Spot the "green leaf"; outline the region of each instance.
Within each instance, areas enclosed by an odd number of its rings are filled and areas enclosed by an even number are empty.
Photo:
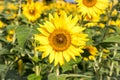
[[[7,49],[2,48],[1,50],[0,48],[0,55],[9,53],[9,50]]]
[[[18,41],[19,46],[22,48],[25,46],[25,42],[27,41],[30,36],[31,34],[32,36],[31,31],[32,33],[31,29],[25,26],[20,26],[15,30],[16,34],[16,37]]]
[[[58,80],[66,80],[67,76],[67,74],[62,74],[58,76]]]
[[[72,70],[72,68],[73,68],[71,64],[67,63],[66,64],[62,66],[62,71],[64,72]]]
[[[36,57],[32,57],[32,60],[36,62],[37,64],[40,60],[40,59]]]
[[[57,77],[56,73],[52,73],[48,75],[48,80],[66,80],[67,76],[67,74],[62,74],[58,76]]]
[[[48,80],[57,80],[57,77],[55,73],[52,73],[48,75]]]
[[[4,65],[0,64],[0,73],[1,73],[7,70],[8,66],[7,68],[7,65]]]
[[[42,77],[40,76],[36,76],[36,74],[31,74],[26,78],[29,80],[41,80]]]
[[[118,36],[115,36],[109,37],[102,41],[105,42],[113,42],[120,43],[120,36],[116,35]]]
[[[17,25],[8,25],[7,28],[8,32],[10,30],[14,30],[16,26]]]
[[[64,72],[69,71],[73,69],[73,65],[75,65],[75,64],[80,62],[82,58],[80,57],[76,57],[76,61],[72,60],[69,61],[71,62],[65,63],[66,64],[62,66],[62,71]]]
[[[119,34],[120,34],[120,28],[114,25],[108,27],[114,30]]]

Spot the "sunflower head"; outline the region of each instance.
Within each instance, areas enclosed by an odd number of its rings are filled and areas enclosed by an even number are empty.
[[[42,11],[42,8],[41,8],[43,4],[40,2],[34,2],[30,0],[27,0],[30,2],[27,2],[27,4],[23,6],[23,15],[30,21],[34,21],[38,19],[39,18]]]
[[[80,13],[84,16],[88,15],[89,18],[96,16],[98,16],[104,12],[104,11],[108,6],[108,4],[109,0],[76,0],[76,1],[78,4],[78,9]]]
[[[94,60],[97,55],[97,53],[98,51],[96,47],[92,46],[85,46],[84,51],[85,49],[84,53],[81,54],[83,58],[85,61],[90,60]]]
[[[50,63],[54,62],[55,67],[57,64],[63,65],[65,61],[68,62],[72,59],[76,60],[75,56],[80,56],[80,52],[81,53],[84,51],[82,50],[84,46],[85,46],[88,39],[87,38],[87,34],[83,33],[84,28],[81,28],[83,27],[77,25],[78,18],[76,17],[78,16],[73,17],[72,15],[68,16],[67,16],[65,12],[63,12],[60,14],[54,13],[56,14],[52,15],[50,13],[49,17],[49,21],[47,21],[43,24],[44,25],[40,24],[40,28],[37,29],[42,33],[38,34],[35,34],[35,41],[37,41],[41,44],[37,47],[38,50],[43,52],[42,54],[42,58],[44,58],[48,56],[49,60]]]
[[[9,35],[9,33],[6,37],[6,39],[8,42],[12,42],[13,40],[13,35]]]

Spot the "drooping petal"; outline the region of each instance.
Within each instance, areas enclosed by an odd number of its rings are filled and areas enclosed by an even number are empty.
[[[52,63],[54,61],[55,57],[56,54],[54,50],[50,53],[49,58],[49,62]]]
[[[76,61],[75,55],[71,52],[70,51],[68,48],[67,52],[71,58],[75,60]]]
[[[71,58],[67,52],[65,51],[64,50],[63,55],[64,59],[68,62],[69,62]]]
[[[59,63],[61,66],[65,63],[64,62],[63,52],[59,52]]]
[[[57,52],[56,51],[55,56],[54,66],[58,65],[59,61],[58,57],[59,59],[59,53]]]

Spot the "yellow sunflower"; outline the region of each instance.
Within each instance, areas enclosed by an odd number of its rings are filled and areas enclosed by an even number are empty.
[[[68,63],[71,59],[76,60],[75,56],[80,56],[80,52],[81,53],[84,51],[82,50],[86,44],[86,41],[88,41],[87,36],[87,34],[85,34],[84,35],[83,30],[86,29],[79,26],[76,25],[76,24],[78,20],[77,16],[76,15],[73,19],[72,17],[74,16],[71,15],[67,17],[66,13],[64,12],[62,12],[59,16],[56,12],[53,17],[50,13],[49,17],[49,21],[47,21],[43,24],[44,25],[40,24],[40,28],[37,29],[42,33],[40,34],[35,34],[35,40],[40,43],[40,46],[35,49],[37,49],[43,52],[42,57],[42,58],[46,58],[45,57],[49,56],[49,62],[52,63],[53,61],[55,66],[61,64],[59,65],[63,65],[66,60]]]
[[[103,12],[108,6],[108,4],[109,0],[76,0],[76,1],[78,4],[78,8],[82,15],[84,16],[88,15],[89,19],[90,18],[93,16],[97,16]]]
[[[13,35],[9,35],[9,33],[6,37],[6,40],[10,42],[14,41],[13,40]]]
[[[85,46],[85,48],[83,49],[85,49],[84,53],[81,54],[81,55],[85,61],[90,60],[94,60],[96,55],[97,55],[97,53],[98,51],[96,47],[92,46]]]
[[[44,5],[40,2],[33,2],[32,0],[28,0],[27,4],[25,5],[23,5],[23,15],[30,21],[34,21],[38,19],[39,18],[42,11],[42,5]]]

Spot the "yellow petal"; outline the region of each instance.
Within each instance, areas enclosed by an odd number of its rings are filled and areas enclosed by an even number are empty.
[[[70,51],[68,48],[67,52],[70,56],[70,57],[76,61],[75,55],[71,52]]]
[[[91,60],[95,60],[95,57],[93,56],[89,56],[90,61]]]
[[[39,41],[41,45],[42,43],[44,45],[45,44],[49,44],[48,38],[44,36],[40,35],[35,34],[37,35],[35,35],[35,40]]]
[[[84,57],[86,58],[83,58],[84,61],[88,61],[88,58]]]
[[[45,36],[49,36],[49,33],[47,32],[48,31],[43,28],[38,28],[38,29],[42,35],[43,34]]]
[[[50,13],[49,15],[49,21],[52,22],[53,18],[53,17]]]
[[[71,45],[69,49],[75,56],[80,56],[80,49],[77,47],[76,49],[75,47]]]
[[[56,51],[55,56],[54,66],[58,65],[59,61],[58,57],[59,59],[59,53],[57,52]]]
[[[69,62],[71,58],[67,52],[65,51],[64,50],[63,55],[64,59],[68,62]]]
[[[74,34],[82,32],[85,28],[83,28],[79,26],[75,26],[70,30],[71,34]]]
[[[71,43],[76,46],[82,46],[86,44],[86,40],[87,41],[89,40],[85,38],[88,36],[85,34],[74,34],[76,35],[71,35]]]
[[[78,16],[75,16],[71,21],[70,28],[71,26],[71,28],[75,26],[78,21]]]
[[[49,62],[52,63],[53,62],[55,58],[55,54],[54,49],[50,54],[49,58]]]
[[[59,52],[59,62],[61,66],[64,64],[63,52]]]
[[[42,55],[42,59],[43,58],[47,57],[52,51],[54,49],[50,46],[46,46],[46,50],[45,51]]]
[[[46,21],[43,27],[50,33],[52,33],[53,32],[55,28],[53,24],[51,22],[47,21]]]

